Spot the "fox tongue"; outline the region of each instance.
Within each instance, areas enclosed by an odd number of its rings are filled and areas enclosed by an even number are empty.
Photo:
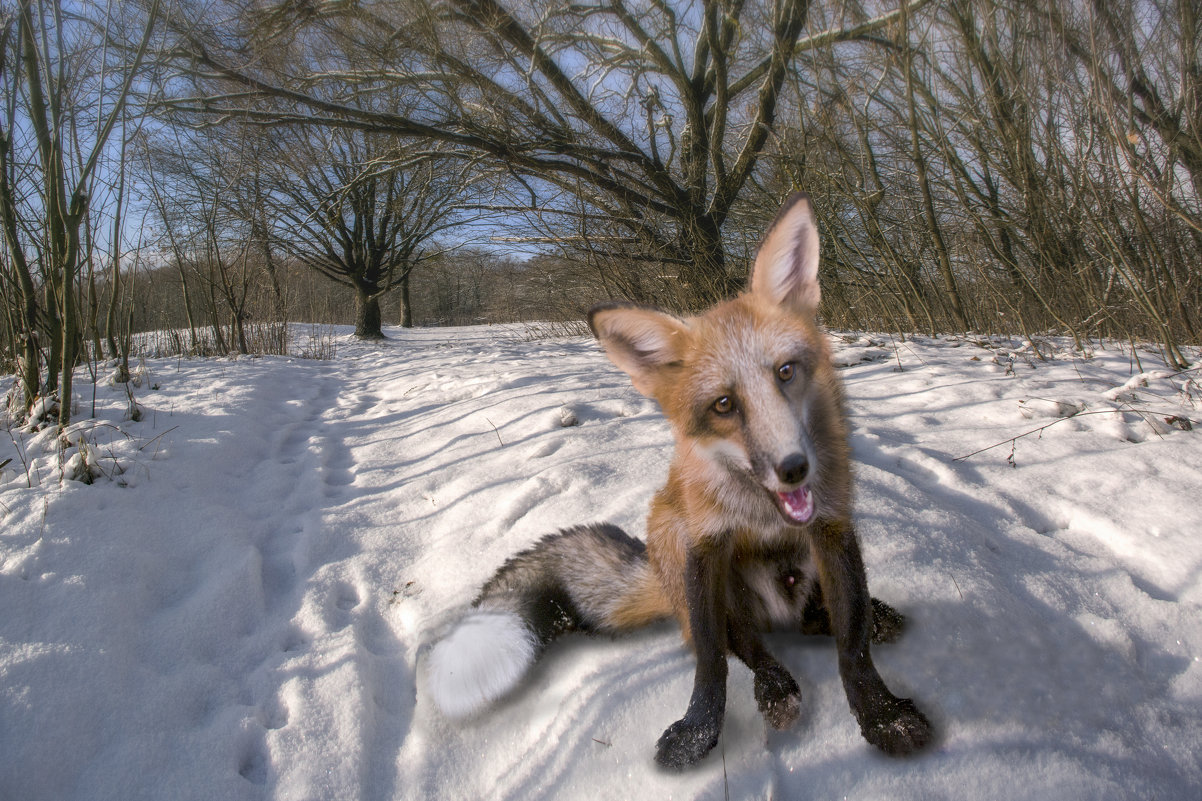
[[[798,523],[807,523],[814,511],[813,499],[807,487],[804,486],[787,493],[777,493],[781,506],[787,517]]]

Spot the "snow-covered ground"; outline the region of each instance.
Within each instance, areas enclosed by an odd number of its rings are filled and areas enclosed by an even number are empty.
[[[72,430],[92,445],[93,485],[63,479],[52,436],[0,433],[0,558],[0,799],[669,799],[1197,799],[1202,778],[1202,432],[1182,429],[1202,424],[1200,372],[1172,375],[1148,352],[1140,376],[1129,349],[1113,345],[1086,355],[1061,347],[1044,363],[1017,342],[835,337],[850,398],[858,481],[857,515],[873,592],[906,612],[912,625],[898,643],[876,649],[877,664],[893,688],[918,700],[942,732],[936,745],[915,759],[888,760],[862,741],[848,712],[829,639],[774,636],[769,644],[800,681],[803,717],[792,732],[769,732],[755,707],[750,672],[732,660],[726,725],[719,747],[693,771],[666,773],[653,764],[654,740],[686,707],[694,660],[668,624],[617,639],[572,637],[555,644],[518,693],[467,724],[441,719],[421,692],[425,649],[506,556],[563,525],[607,519],[641,535],[648,501],[663,479],[671,445],[666,423],[587,338],[534,339],[521,327],[480,327],[389,332],[384,343],[361,344],[340,333],[335,359],[150,360],[139,375],[140,422],[127,421],[125,388],[100,385],[95,419]],[[81,384],[81,418],[91,411],[91,387]]]

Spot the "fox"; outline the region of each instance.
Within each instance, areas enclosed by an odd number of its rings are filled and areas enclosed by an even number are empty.
[[[512,691],[549,643],[569,631],[617,634],[674,617],[697,659],[692,690],[684,715],[667,727],[656,743],[655,761],[672,770],[695,765],[718,744],[724,720],[729,655],[752,670],[755,701],[768,726],[790,729],[801,716],[801,692],[795,679],[766,646],[763,633],[779,629],[834,636],[839,673],[848,704],[865,740],[889,755],[917,753],[933,740],[933,727],[914,702],[891,693],[874,664],[869,645],[896,640],[905,622],[898,610],[869,595],[861,550],[853,522],[853,487],[844,392],[819,323],[819,234],[810,197],[798,191],[787,199],[757,249],[747,290],[692,317],[625,302],[606,302],[590,309],[588,324],[610,361],[627,374],[637,392],[657,402],[672,431],[675,444],[666,482],[651,499],[644,543],[611,523],[582,524],[547,536],[507,560],[484,585],[466,616],[428,652],[428,694],[445,715],[453,718],[474,715]]]

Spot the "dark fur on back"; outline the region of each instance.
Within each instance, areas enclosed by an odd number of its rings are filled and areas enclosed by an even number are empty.
[[[578,525],[544,537],[533,545],[508,559],[484,586],[473,605],[483,609],[503,607],[519,612],[529,623],[540,644],[544,646],[559,635],[572,631],[608,631],[606,618],[625,587],[633,583],[648,567],[645,544],[613,524]]]

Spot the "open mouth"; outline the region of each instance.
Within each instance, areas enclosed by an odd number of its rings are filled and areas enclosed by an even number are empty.
[[[786,520],[794,524],[801,525],[809,522],[814,513],[814,502],[813,497],[808,487],[803,486],[789,492],[777,492],[773,493],[776,497],[779,508]]]

